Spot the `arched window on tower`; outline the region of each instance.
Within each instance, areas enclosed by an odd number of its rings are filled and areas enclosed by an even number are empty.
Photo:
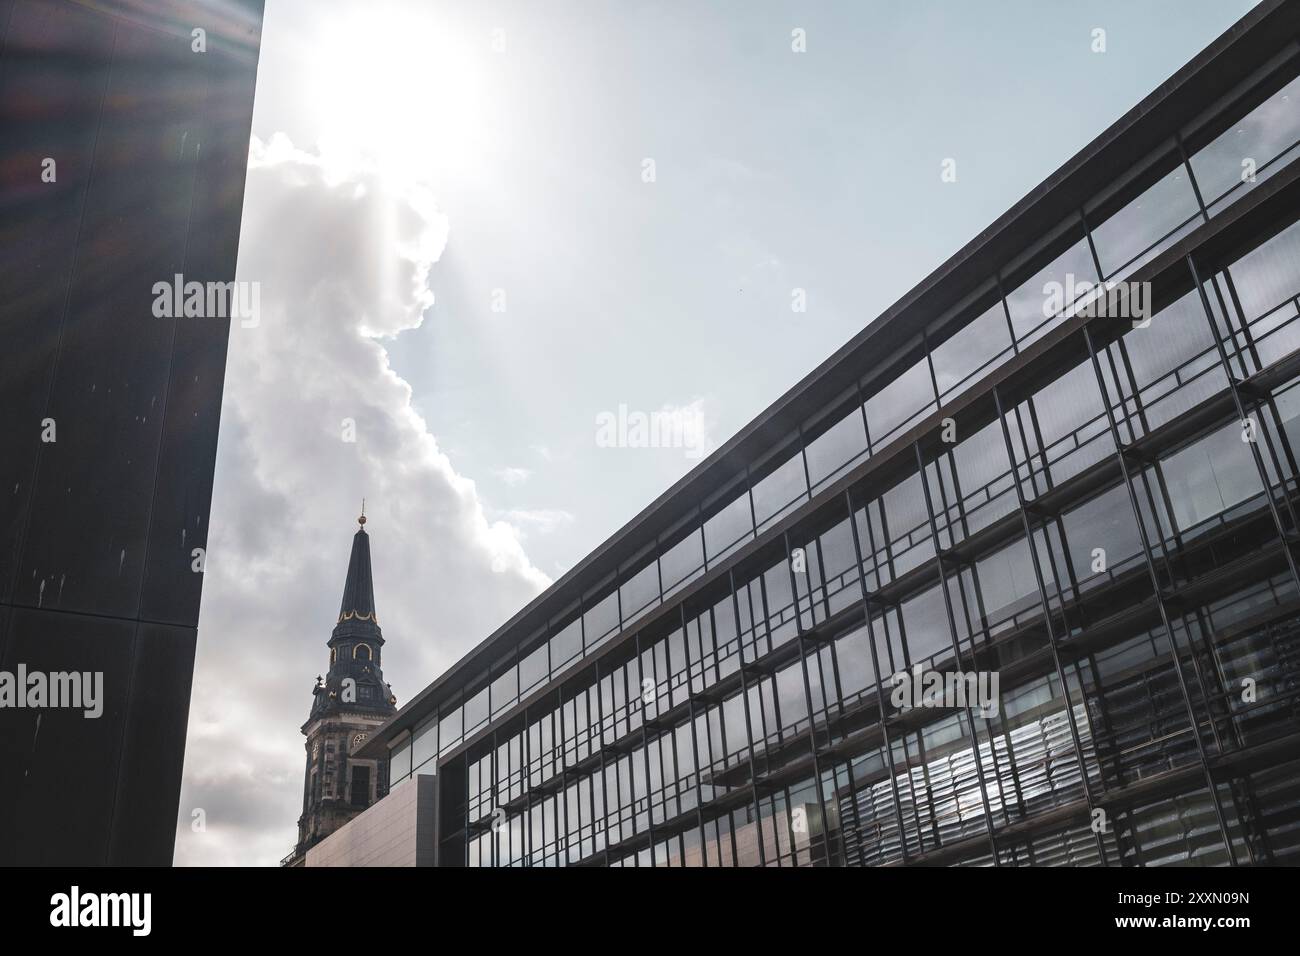
[[[337,648],[330,648],[330,664],[333,665],[337,660]]]
[[[362,661],[368,661],[372,660],[372,654],[371,649],[366,643],[360,643],[355,648],[353,653],[354,659]]]

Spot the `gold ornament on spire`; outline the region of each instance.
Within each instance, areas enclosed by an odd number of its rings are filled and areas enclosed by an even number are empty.
[[[358,523],[362,528],[366,524],[365,507],[365,499],[363,498],[361,509],[361,513],[358,519]]]

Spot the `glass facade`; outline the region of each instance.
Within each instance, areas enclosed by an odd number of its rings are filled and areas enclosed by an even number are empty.
[[[441,865],[786,866],[921,863],[957,865],[1207,865],[1300,862],[1294,807],[1300,799],[1300,579],[1296,567],[1300,357],[1300,226],[1291,181],[1299,181],[1300,61],[1294,55],[1263,77],[1255,74],[1128,164],[1128,168],[963,291],[959,304],[898,338],[895,350],[707,493],[679,492],[673,529],[638,542],[639,552],[534,630],[494,642],[478,673],[441,690],[436,711],[391,749],[392,778],[435,771],[441,779]],[[999,690],[992,711],[958,701],[906,706],[894,699],[895,675],[918,668],[941,675],[996,674]],[[1096,314],[1096,283],[1124,281],[1142,285],[1147,314]],[[1123,154],[1117,145],[1102,159],[1113,169]]]

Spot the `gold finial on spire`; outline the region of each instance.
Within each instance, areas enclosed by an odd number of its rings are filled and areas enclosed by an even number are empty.
[[[363,498],[361,509],[361,513],[358,519],[359,526],[365,527],[364,526],[366,522],[365,509],[365,499]]]

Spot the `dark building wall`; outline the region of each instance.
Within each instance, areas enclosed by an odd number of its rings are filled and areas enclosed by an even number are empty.
[[[86,719],[79,710],[0,710],[0,864],[168,864],[172,857],[202,578],[194,569],[194,548],[205,549],[229,325],[228,318],[156,318],[153,285],[181,273],[186,280],[227,282],[234,279],[262,15],[262,3],[77,3],[60,0],[0,0],[0,449],[0,669],[103,671],[106,705],[100,719]],[[206,30],[206,53],[193,50],[194,28]],[[56,161],[54,182],[42,180],[45,158]],[[45,419],[53,419],[56,441],[42,441]]]

